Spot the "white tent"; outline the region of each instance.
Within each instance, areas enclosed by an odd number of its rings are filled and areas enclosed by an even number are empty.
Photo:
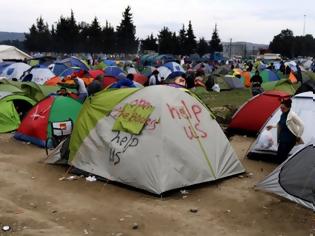
[[[21,60],[33,58],[31,56],[24,52],[13,46],[4,45],[0,45],[0,61],[7,59],[10,60],[10,59]]]
[[[0,76],[3,77],[5,77],[10,80],[15,79],[20,80],[20,79],[24,72],[31,68],[29,65],[21,62],[17,63],[14,63],[9,66],[5,68]]]
[[[20,80],[25,81],[31,81],[36,83],[42,85],[48,80],[54,77],[55,77],[55,75],[52,71],[47,68],[32,68],[27,74],[26,72],[22,79]]]
[[[304,143],[308,143],[315,135],[315,127],[314,123],[315,119],[315,95],[311,92],[306,92],[297,95],[292,98],[292,109],[302,120],[305,126],[303,135],[302,136]],[[249,156],[253,156],[256,154],[267,154],[276,155],[277,151],[277,129],[273,129],[271,130],[274,142],[272,146],[268,148],[260,146],[261,135],[260,134],[253,144],[249,152]],[[276,125],[280,119],[281,113],[280,107],[266,123],[261,131],[265,130],[268,125]],[[292,149],[291,154],[297,151],[302,145],[297,145]]]
[[[315,141],[313,138],[310,143],[295,153],[266,177],[261,182],[256,185],[256,188],[265,191],[273,193],[286,198],[299,204],[311,209],[315,211],[314,191],[315,189],[315,145],[314,147]]]
[[[77,168],[96,175],[157,194],[160,194],[167,191],[192,185],[216,180],[244,172],[244,168],[222,130],[207,108],[197,99],[180,89],[160,85],[146,87],[131,94],[115,105],[111,112],[102,116],[94,126],[90,120],[95,115],[100,116],[102,109],[108,107],[107,103],[116,99],[108,92],[99,93],[85,104],[84,111],[79,116],[71,139],[70,148],[71,164]],[[150,115],[141,133],[137,135],[122,131],[111,131],[118,117],[127,115],[122,111],[126,104],[131,104],[140,106],[153,106],[154,110]],[[101,107],[95,104],[100,101]],[[114,93],[124,93],[120,91]]]

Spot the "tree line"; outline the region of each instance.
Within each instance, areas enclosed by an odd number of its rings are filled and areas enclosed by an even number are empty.
[[[156,37],[152,34],[145,39],[141,40],[136,37],[136,27],[133,22],[133,16],[129,5],[124,11],[122,15],[122,19],[119,25],[115,29],[110,23],[106,21],[105,26],[102,27],[96,16],[91,23],[81,22],[77,22],[72,11],[70,17],[61,16],[56,24],[49,26],[42,17],[39,17],[34,24],[30,27],[29,32],[25,34],[24,46],[28,51],[39,52],[48,52],[71,53],[83,52],[96,53],[124,53],[128,54],[138,52],[139,48],[143,52],[148,50],[160,53],[165,53],[187,55],[194,53],[204,54],[223,50],[222,44],[218,34],[217,26],[216,25],[210,42],[201,37],[198,42],[194,33],[191,21],[190,20],[186,29],[185,24],[178,33],[170,31],[168,27],[163,27]]]
[[[270,42],[269,49],[270,50],[275,53],[278,53],[288,58],[292,58],[300,56],[309,56],[314,57],[315,55],[315,39],[312,35],[308,34],[304,36],[294,36],[293,31],[289,29],[284,29],[278,35],[274,36],[273,40]]]

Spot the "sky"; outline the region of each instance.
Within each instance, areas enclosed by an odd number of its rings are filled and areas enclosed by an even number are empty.
[[[38,17],[42,16],[49,26],[57,22],[60,16],[69,16],[72,8],[77,21],[84,21],[90,23],[96,15],[101,25],[105,25],[106,20],[110,22],[113,26],[118,26],[122,18],[122,12],[130,4],[138,37],[143,38],[152,33],[156,36],[163,26],[167,26],[171,31],[179,31],[183,24],[188,25],[189,20],[191,20],[196,38],[204,37],[210,40],[215,24],[217,24],[220,37],[222,41],[243,41],[268,44],[272,40],[274,35],[279,34],[282,29],[290,28],[297,35],[303,35],[303,30],[304,20],[305,18],[305,33],[315,35],[315,5],[314,0],[194,0],[56,0],[52,1],[40,0],[14,0],[8,1],[4,4],[4,0],[0,0],[2,2],[0,10],[0,31],[19,32],[28,32],[28,30]]]

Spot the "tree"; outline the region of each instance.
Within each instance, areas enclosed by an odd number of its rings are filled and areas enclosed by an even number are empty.
[[[113,27],[106,21],[105,27],[103,28],[102,33],[102,42],[105,54],[106,53],[114,53],[116,49],[115,45],[116,39],[115,31]]]
[[[25,34],[26,39],[25,41],[25,45],[27,49],[31,51],[46,52],[50,50],[51,35],[49,29],[49,27],[47,23],[45,24],[43,19],[44,18],[40,17],[36,20],[36,26],[34,23],[29,30],[30,32],[27,34]]]
[[[158,38],[159,50],[158,50],[160,54],[169,53],[173,53],[174,49],[174,48],[171,47],[174,45],[174,42],[172,42],[174,38],[173,37],[173,33],[167,28],[169,27],[163,27],[161,31],[159,33]]]
[[[102,52],[102,29],[96,17],[95,17],[88,29],[88,35],[87,42],[89,46],[90,52],[93,53]]]
[[[61,16],[56,26],[56,35],[55,33],[57,48],[59,52],[61,52],[72,53],[78,51],[78,46],[80,37],[79,32],[79,27],[76,23],[76,20],[75,20],[73,11],[71,9],[71,16],[67,18]]]
[[[217,26],[215,23],[215,28],[213,32],[212,37],[210,41],[210,51],[211,53],[216,52],[221,52],[223,51],[223,47],[221,43],[221,41],[218,34]]]
[[[294,56],[294,38],[293,31],[289,29],[285,29],[280,32],[280,34],[276,35],[273,39],[269,46],[269,49],[275,53],[279,53],[282,55],[290,58]]]
[[[201,38],[200,39],[197,45],[197,53],[201,56],[210,52],[210,48],[208,43],[203,37]]]
[[[187,36],[185,26],[183,23],[182,29],[179,32],[178,41],[180,50],[180,54],[182,55],[186,55],[185,54],[187,50],[186,51],[187,41]]]
[[[186,38],[187,36],[186,42],[185,53],[187,54],[191,54],[195,52],[196,51],[197,41],[196,43],[196,38],[194,34],[192,26],[191,21],[189,21],[188,28],[186,34]]]
[[[151,35],[146,38],[147,39],[141,40],[141,51],[149,50],[157,52],[158,50],[157,38],[154,37],[152,33]]]
[[[133,23],[131,9],[129,5],[125,10],[122,15],[123,18],[119,26],[117,26],[117,46],[118,52],[125,53],[134,53],[137,51],[138,47],[138,41],[135,35],[136,33],[136,28],[134,24]]]

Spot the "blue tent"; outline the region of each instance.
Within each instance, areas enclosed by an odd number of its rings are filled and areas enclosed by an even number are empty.
[[[0,65],[0,75],[2,73],[4,69],[14,63],[15,62],[1,62]]]
[[[114,78],[119,78],[120,75],[125,75],[124,71],[120,68],[116,66],[110,66],[106,68],[105,67],[104,73],[105,71],[105,76],[116,77]]]
[[[158,68],[159,73],[160,71],[160,76],[164,78],[165,79],[172,79],[178,76],[185,74],[185,70],[177,63],[173,62],[169,62]]]
[[[62,72],[59,76],[60,77],[65,77],[71,75],[75,72],[77,72],[81,71],[81,68],[79,67],[72,67],[68,68]]]
[[[78,67],[82,70],[87,71],[89,71],[89,67],[81,60],[73,56],[72,57],[64,59],[65,60],[59,61],[69,67]]]
[[[49,67],[56,76],[60,76],[62,73],[62,72],[66,71],[69,67],[64,64],[64,63],[57,62],[53,64],[49,66]]]
[[[105,65],[108,66],[117,66],[117,65],[115,60],[111,60],[105,59],[104,62]]]

